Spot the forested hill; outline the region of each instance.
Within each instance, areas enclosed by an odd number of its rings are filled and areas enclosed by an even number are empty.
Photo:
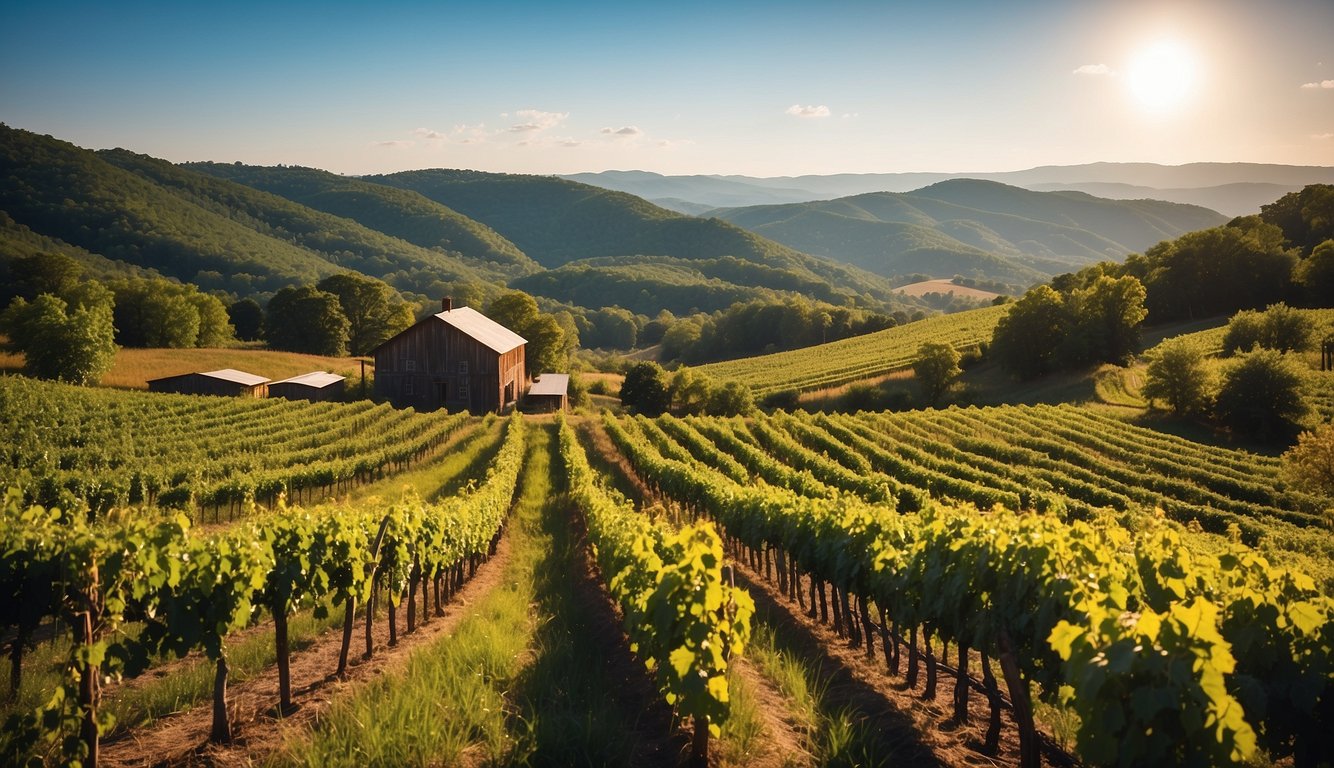
[[[307,283],[349,269],[382,278],[404,291],[436,294],[445,280],[494,281],[494,273],[471,265],[454,254],[428,249],[267,193],[124,150],[93,152],[53,138],[0,125],[0,208],[10,217],[0,232],[5,244],[0,253],[16,256],[32,250],[34,238],[46,243],[42,250],[62,250],[88,266],[93,273],[106,273],[105,258],[193,283],[206,290],[224,290],[241,296],[269,293],[289,285]]]
[[[185,163],[184,168],[232,181],[274,194],[319,211],[353,220],[367,227],[425,248],[457,253],[464,260],[512,277],[538,271],[542,268],[514,244],[489,227],[415,192],[316,169],[297,166],[252,166],[235,163]]]
[[[712,210],[708,213],[806,252],[837,259],[888,277],[920,273],[938,277],[958,274],[1022,285],[1101,260],[1114,260],[1189,231],[1220,225],[1227,217],[1202,207],[1149,200],[1107,200],[1076,192],[1037,192],[988,181],[961,179],[941,182],[910,193],[878,192],[826,201]]]
[[[658,207],[639,197],[552,177],[435,169],[365,177],[369,181],[415,191],[497,230],[545,268],[556,268],[576,260],[604,257],[651,256],[710,261],[729,257],[763,265],[797,279],[814,280],[831,285],[842,295],[868,295],[878,302],[892,303],[891,283],[859,268],[808,255],[723,221],[690,217]]]

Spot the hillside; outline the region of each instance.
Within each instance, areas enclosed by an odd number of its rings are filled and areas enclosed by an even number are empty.
[[[803,391],[837,386],[860,380],[884,375],[910,367],[920,345],[927,341],[947,342],[962,351],[989,341],[996,324],[1008,310],[1009,306],[995,306],[925,319],[877,332],[801,349],[698,366],[698,370],[718,380],[735,380],[747,385],[759,395],[783,391]]]
[[[366,227],[422,247],[446,253],[485,271],[510,276],[529,274],[541,269],[516,246],[491,229],[417,193],[311,168],[292,166],[271,167],[202,162],[184,164],[185,168],[262,190],[316,210],[355,221]]]
[[[921,273],[942,277],[958,274],[1001,281],[1019,287],[1097,261],[1119,258],[1185,232],[1225,223],[1226,217],[1203,208],[1148,200],[1110,201],[1077,192],[1035,192],[994,182],[952,179],[909,193],[880,192],[826,201],[710,211],[714,215],[800,250],[845,261],[887,277]]]
[[[488,281],[487,275],[449,254],[431,250],[267,193],[124,150],[93,152],[47,136],[0,126],[0,208],[8,215],[0,234],[0,254],[19,256],[39,250],[69,252],[96,276],[121,271],[111,263],[128,265],[124,271],[149,270],[195,284],[206,290],[221,290],[240,295],[262,295],[295,283],[312,282],[347,268],[385,279],[403,290],[434,294],[442,280]]]
[[[369,181],[412,190],[493,228],[544,267],[553,269],[582,258],[644,256],[694,260],[713,260],[729,257],[787,271],[811,281],[828,284],[845,296],[865,295],[882,304],[894,303],[890,282],[854,267],[803,253],[723,221],[694,218],[658,207],[640,198],[558,178],[436,169],[366,177]]]

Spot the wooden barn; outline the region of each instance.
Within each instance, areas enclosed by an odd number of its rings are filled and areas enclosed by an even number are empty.
[[[569,374],[553,373],[545,373],[536,378],[527,394],[524,411],[541,412],[549,412],[564,411],[568,409],[568,396]]]
[[[270,383],[268,389],[269,397],[279,397],[291,400],[327,401],[340,401],[344,399],[346,377],[338,374],[318,371]]]
[[[265,386],[270,379],[253,374],[233,369],[223,369],[209,372],[194,372],[153,379],[147,382],[150,391],[186,394],[251,397],[265,397]]]
[[[374,392],[398,407],[413,407],[419,410],[445,409],[475,413],[504,412],[511,408],[522,393],[526,381],[525,362],[525,339],[468,306],[455,308],[447,297],[442,303],[442,311],[428,317],[371,350],[375,363]]]

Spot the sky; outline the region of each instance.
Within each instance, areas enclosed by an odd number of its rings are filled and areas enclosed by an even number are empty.
[[[1178,164],[1202,161],[1334,165],[1334,2],[1327,0],[936,2],[694,2],[387,2],[68,3],[57,0],[10,0],[0,5],[0,122],[95,149],[121,147],[177,162],[202,160],[311,166],[349,175],[438,167],[545,174],[632,168],[670,174],[788,175],[914,171],[989,172],[1103,161]]]

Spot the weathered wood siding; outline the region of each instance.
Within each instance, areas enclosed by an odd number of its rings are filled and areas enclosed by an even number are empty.
[[[263,384],[251,386],[194,373],[190,373],[148,381],[149,391],[158,392],[201,395],[243,397],[259,398],[264,396],[265,388]]]
[[[323,387],[316,387],[305,384],[290,382],[280,382],[269,385],[269,396],[283,398],[291,400],[307,400],[315,402],[330,401],[343,401],[345,397],[346,381],[339,381]]]
[[[452,411],[466,410],[474,413],[503,412],[521,395],[526,378],[525,365],[525,344],[503,354],[499,354],[457,329],[438,319],[428,318],[387,342],[375,351],[375,393],[398,407],[413,407],[419,410],[434,410],[442,407]]]

